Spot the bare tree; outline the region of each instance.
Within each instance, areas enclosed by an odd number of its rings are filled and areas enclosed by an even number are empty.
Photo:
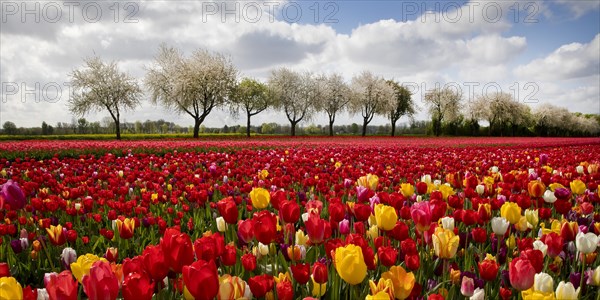
[[[161,105],[178,113],[186,113],[194,119],[194,138],[198,138],[200,126],[213,109],[224,104],[231,94],[235,86],[237,71],[230,59],[218,53],[211,53],[204,49],[195,50],[189,58],[185,58],[179,50],[162,44],[159,48],[159,52],[155,59],[155,64],[149,68],[144,82],[151,92],[151,99],[154,104],[160,103]]]
[[[71,84],[73,91],[68,103],[69,109],[73,114],[81,116],[93,111],[107,110],[114,121],[117,139],[121,139],[120,124],[120,115],[122,111],[132,110],[140,104],[140,99],[142,95],[142,91],[135,79],[126,73],[119,71],[116,61],[105,63],[98,57],[93,57],[85,60],[85,65],[82,69],[73,71],[71,75]]]
[[[314,111],[315,106],[314,104],[319,95],[319,91],[315,86],[315,80],[310,73],[300,74],[286,68],[281,68],[273,71],[268,81],[269,88],[274,95],[275,107],[279,109],[283,109],[291,125],[291,135],[295,137],[296,131],[296,125],[303,120],[309,119]]]
[[[350,107],[352,112],[356,113],[360,112],[363,119],[363,123],[362,136],[366,136],[366,130],[368,125],[376,114],[385,114],[390,106],[389,104],[393,97],[394,92],[392,88],[383,78],[375,76],[366,70],[359,75],[352,78],[352,88],[353,94]]]
[[[246,114],[247,120],[247,124],[246,131],[247,137],[250,137],[251,117],[265,110],[273,104],[273,98],[266,85],[256,80],[248,78],[244,78],[237,86],[234,94],[230,101],[230,108],[232,115],[237,115],[241,109]]]
[[[393,98],[388,109],[388,117],[391,122],[391,137],[395,136],[396,123],[402,116],[406,115],[412,118],[416,110],[415,104],[412,99],[412,95],[410,91],[405,87],[401,85],[397,82],[389,79],[388,84],[394,89]]]
[[[435,135],[438,136],[441,134],[442,122],[452,122],[457,119],[460,115],[459,109],[462,96],[459,89],[455,90],[447,86],[448,87],[434,89],[426,93],[424,99],[426,103],[433,122],[433,130]]]
[[[320,97],[316,104],[318,110],[322,110],[326,112],[329,122],[329,135],[333,137],[334,133],[333,127],[336,117],[336,115],[346,109],[350,101],[351,97],[350,88],[344,81],[341,75],[337,73],[335,73],[328,76],[322,75],[317,77],[317,83],[322,85]]]

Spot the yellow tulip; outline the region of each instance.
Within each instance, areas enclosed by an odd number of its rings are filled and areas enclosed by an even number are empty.
[[[367,235],[372,239],[374,240],[375,239],[378,237],[379,237],[379,231],[377,226],[376,225],[372,225],[367,231]]]
[[[14,277],[2,277],[0,280],[0,300],[22,300],[23,298],[22,286],[18,283]]]
[[[314,279],[311,275],[312,284],[313,282],[313,287],[311,293],[313,297],[319,298],[323,296],[326,292],[327,288],[327,283],[320,284],[314,281]]]
[[[389,271],[385,272],[381,275],[381,279],[390,280],[392,281],[394,293],[395,298],[402,300],[408,298],[414,286],[415,282],[415,275],[411,272],[407,273],[403,267],[399,266],[392,266]]]
[[[443,199],[447,201],[449,196],[454,195],[455,193],[454,189],[450,186],[443,184],[444,185],[440,185],[439,190],[442,193]]]
[[[96,255],[88,253],[89,254],[82,255],[78,257],[76,262],[70,264],[71,270],[76,279],[81,283],[84,275],[88,275],[90,273],[90,269],[95,262],[99,260],[108,261],[104,258],[101,258]]]
[[[522,232],[526,231],[528,228],[528,222],[526,217],[525,216],[521,216],[519,220],[520,221],[516,223],[515,226],[516,229]]]
[[[388,294],[384,291],[381,291],[376,294],[372,295],[367,295],[365,299],[366,300],[387,300],[391,299]]]
[[[260,180],[264,180],[268,177],[269,173],[268,170],[265,169],[261,170],[258,174],[258,179]]]
[[[415,192],[415,188],[412,184],[408,183],[402,183],[401,186],[401,190],[402,194],[406,197],[408,197],[412,196]]]
[[[578,179],[571,181],[570,184],[571,192],[574,194],[580,195],[584,193],[586,189],[586,187],[585,183]]]
[[[382,292],[386,294],[387,295],[387,299],[393,299],[394,297],[394,291],[393,284],[392,280],[380,278],[377,284],[372,280],[369,280],[370,292],[371,290],[371,295],[367,296],[367,297],[371,296],[371,299],[379,299],[378,297],[382,296],[381,294]]]
[[[459,244],[460,236],[455,235],[453,231],[445,229],[441,227],[437,227],[433,235],[432,236],[432,240],[434,247],[435,254],[439,257],[443,259],[448,259],[453,258],[456,254]]]
[[[558,188],[564,188],[564,186],[562,184],[558,183],[551,183],[549,186],[550,190],[553,192]]]
[[[398,220],[398,216],[394,207],[382,204],[377,204],[374,209],[375,213],[376,222],[379,229],[386,231],[390,230],[394,228]]]
[[[368,188],[374,191],[375,190],[377,189],[378,183],[379,180],[377,175],[369,174],[365,175],[367,176],[363,176],[358,179],[357,184],[360,186]]]
[[[360,247],[353,244],[349,244],[344,247],[339,247],[335,250],[334,261],[335,267],[337,272],[344,281],[351,285],[355,285],[361,283],[367,275],[367,267],[363,255],[362,250]]]
[[[523,300],[555,300],[554,292],[550,293],[544,293],[537,291],[536,291],[532,288],[529,289],[521,292]]]
[[[505,202],[501,207],[501,216],[505,218],[507,220],[513,225],[519,222],[521,217],[521,209],[516,203],[510,202]]]
[[[525,212],[525,216],[527,220],[528,223],[534,228],[538,225],[539,221],[539,217],[538,210],[536,209],[526,209]]]
[[[269,205],[270,201],[270,195],[269,191],[263,188],[253,188],[251,192],[249,193],[250,199],[251,197],[253,207],[257,209],[263,209],[267,207]]]

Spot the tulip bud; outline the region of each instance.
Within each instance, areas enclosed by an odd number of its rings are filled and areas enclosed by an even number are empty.
[[[476,187],[476,191],[479,195],[483,195],[485,191],[485,186],[480,184],[481,185],[477,185]]]
[[[217,228],[219,232],[225,232],[226,230],[226,223],[223,217],[218,217],[217,219],[216,217],[216,222]]]
[[[582,174],[584,173],[584,167],[580,165],[576,167],[576,169],[577,173]]]
[[[554,203],[557,199],[553,192],[550,190],[546,190],[543,196],[544,201],[547,203]]]
[[[473,296],[474,290],[474,282],[472,278],[465,276],[464,276],[461,283],[461,294],[466,297],[470,297]]]
[[[339,226],[338,224],[339,228],[340,234],[345,235],[349,234],[350,232],[350,224],[348,220],[347,219],[343,219],[345,220],[340,221]]]
[[[450,230],[454,230],[455,225],[455,221],[454,218],[450,217],[445,217],[441,218],[442,227],[445,229]]]
[[[61,256],[61,262],[65,270],[70,270],[70,265],[76,261],[77,257],[76,251],[72,248],[71,247],[67,247],[63,249],[60,258]]]

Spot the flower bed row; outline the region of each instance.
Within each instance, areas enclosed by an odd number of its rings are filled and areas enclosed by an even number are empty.
[[[331,141],[300,139],[294,142],[276,141],[261,142],[205,142],[215,150],[189,151],[192,141],[142,142],[118,143],[122,153],[68,157],[48,155],[49,159],[2,159],[0,175],[0,299],[76,299],[83,296],[93,299],[173,299],[235,299],[242,298],[293,299],[309,297],[332,299],[454,299],[458,298],[595,299],[600,286],[600,261],[597,248],[600,229],[600,198],[598,193],[600,150],[592,139],[571,140],[565,147],[531,146],[524,142],[516,146],[419,147],[427,138],[404,143],[394,139],[340,139]],[[110,142],[84,142],[80,149],[112,147]],[[42,142],[30,149],[51,152],[57,144]],[[167,144],[178,151],[159,150]]]

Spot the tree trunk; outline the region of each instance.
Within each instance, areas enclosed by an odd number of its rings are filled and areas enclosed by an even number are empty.
[[[116,133],[116,139],[119,140],[121,139],[120,125],[120,121],[117,119],[113,120],[115,121]]]
[[[291,124],[291,135],[292,137],[296,135],[296,122],[290,122]]]
[[[395,135],[396,121],[392,120],[391,125],[391,136],[394,137]]]
[[[334,122],[332,121],[330,121],[329,124],[329,134],[330,136],[334,136],[333,127]]]
[[[199,119],[197,118],[195,118],[194,129],[193,134],[193,138],[199,138],[199,130],[201,123]]]
[[[251,116],[249,112],[247,115],[247,127],[246,132],[248,139],[250,136],[250,132],[251,120]]]
[[[362,132],[362,136],[364,137],[366,136],[367,124],[368,126],[367,118],[364,118]]]

